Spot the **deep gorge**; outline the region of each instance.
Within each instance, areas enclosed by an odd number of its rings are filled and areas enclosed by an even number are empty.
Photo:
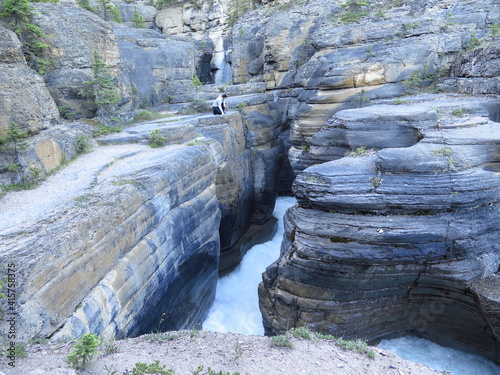
[[[17,306],[19,338],[73,338],[90,331],[111,339],[133,336],[153,331],[190,328],[200,324],[214,298],[217,276],[234,267],[250,244],[273,231],[272,212],[277,195],[293,193],[299,203],[287,212],[281,255],[266,271],[259,287],[260,305],[267,335],[300,326],[348,338],[361,337],[372,342],[411,333],[450,346],[482,354],[499,364],[498,306],[500,153],[499,101],[500,87],[499,4],[491,1],[413,1],[366,9],[368,16],[352,23],[343,22],[341,4],[319,1],[282,5],[270,1],[234,18],[229,1],[194,7],[187,1],[157,8],[138,2],[133,5],[145,21],[146,28],[132,27],[132,3],[116,2],[125,23],[118,24],[67,1],[58,4],[36,3],[32,21],[45,32],[52,67],[45,73],[36,72],[24,55],[22,43],[3,18],[0,25],[0,137],[8,136],[8,125],[15,123],[28,134],[26,149],[15,153],[4,148],[0,162],[0,183],[6,186],[49,175],[36,189],[5,193],[0,202],[0,263],[18,266]],[[79,94],[92,75],[95,53],[102,57],[121,99],[111,107],[111,118],[93,101]],[[222,91],[227,92],[230,111],[222,117],[209,114],[210,102]],[[146,109],[162,114],[161,118],[131,122],[133,117]],[[93,137],[99,122],[109,127],[121,124],[123,130]],[[164,147],[150,148],[153,131],[165,137]],[[89,153],[81,153],[83,139],[94,145]],[[51,173],[78,155],[75,160],[55,174]]]

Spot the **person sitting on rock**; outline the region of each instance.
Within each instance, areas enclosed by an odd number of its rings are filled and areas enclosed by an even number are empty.
[[[225,94],[221,94],[215,99],[212,105],[213,113],[215,115],[223,115],[226,108],[225,100],[227,97],[227,95]]]

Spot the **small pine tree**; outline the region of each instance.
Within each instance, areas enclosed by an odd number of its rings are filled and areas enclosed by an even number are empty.
[[[132,19],[133,27],[138,28],[144,28],[145,26],[144,18],[143,17],[137,10],[137,8],[134,8],[133,18]]]
[[[96,11],[90,4],[89,0],[77,0],[78,5],[82,8],[91,12],[96,13]]]
[[[117,5],[113,4],[109,5],[111,6],[110,10],[112,15],[111,21],[119,23],[123,23],[123,21]]]
[[[86,81],[87,88],[79,92],[83,96],[93,100],[98,109],[105,115],[109,115],[112,106],[120,102],[120,97],[117,91],[117,88],[113,79],[108,72],[108,68],[100,55],[94,50],[94,64],[92,67],[92,78],[90,81]]]
[[[45,57],[45,50],[48,46],[43,39],[46,37],[41,28],[31,22],[32,17],[36,14],[35,9],[28,0],[6,0],[1,7],[0,18],[4,18],[8,20],[8,24],[18,36],[23,46],[23,51],[27,58],[27,61],[42,75],[51,64]]]
[[[191,84],[193,87],[198,88],[203,85],[202,84],[202,83],[197,75],[195,75],[192,80]]]
[[[98,348],[103,342],[102,338],[96,335],[89,333],[84,335],[78,340],[74,346],[73,350],[67,357],[68,362],[73,368],[78,369],[84,369],[92,364],[95,357],[98,353]]]
[[[16,173],[20,172],[22,181],[26,178],[24,169],[22,168],[22,164],[20,152],[24,150],[28,147],[28,143],[24,139],[29,135],[25,132],[21,131],[16,123],[12,122],[7,129],[7,137],[0,137],[0,150],[9,154],[15,159],[15,163],[7,165],[7,169],[8,171]]]
[[[122,23],[123,22],[117,6],[110,1],[112,0],[97,0],[98,8],[102,13],[104,21],[105,20],[110,20],[114,22]]]
[[[0,17],[9,19],[9,24],[17,34],[21,34],[26,31],[27,26],[30,22],[31,17],[35,14],[35,9],[28,0],[5,0],[2,7],[2,11],[0,13]]]

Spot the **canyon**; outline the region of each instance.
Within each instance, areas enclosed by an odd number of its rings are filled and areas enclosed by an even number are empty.
[[[124,23],[111,22],[102,11],[91,12],[68,0],[57,3],[34,3],[33,23],[44,31],[50,68],[42,72],[25,56],[26,48],[4,18],[0,23],[0,136],[5,138],[0,161],[0,182],[5,188],[43,179],[35,189],[5,192],[0,201],[0,263],[15,266],[17,334],[22,341],[34,338],[72,339],[90,331],[112,340],[156,331],[191,329],[202,322],[214,298],[217,277],[234,267],[249,246],[275,230],[272,212],[277,195],[294,194],[298,203],[286,213],[281,255],[264,273],[258,294],[266,333],[271,336],[299,326],[345,338],[361,338],[372,342],[409,333],[482,355],[500,364],[499,292],[500,104],[500,4],[496,1],[417,1],[364,4],[331,1],[240,3],[221,1],[201,4],[178,2],[157,7],[139,1],[115,3]],[[106,109],[82,93],[95,72],[96,56],[101,58],[120,98]],[[221,92],[227,92],[229,111],[221,117],[209,113],[212,100]],[[27,134],[25,148],[13,151],[12,122]],[[160,115],[156,119],[137,120],[145,108]],[[145,28],[134,27],[133,14],[141,14]],[[161,135],[162,147],[151,147],[154,136]],[[119,131],[98,133],[103,128]]]

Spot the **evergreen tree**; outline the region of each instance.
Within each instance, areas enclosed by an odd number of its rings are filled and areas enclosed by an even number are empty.
[[[92,67],[92,80],[85,82],[87,88],[81,91],[80,94],[94,101],[99,111],[103,112],[104,115],[109,115],[113,105],[120,102],[120,97],[117,91],[117,88],[113,79],[109,73],[108,68],[100,55],[95,50],[93,55],[94,59],[94,64]]]
[[[102,12],[104,21],[105,20],[110,20],[114,22],[122,23],[123,22],[117,6],[110,1],[112,0],[98,0],[98,9]]]
[[[91,6],[89,0],[77,0],[78,5],[82,8],[86,10],[90,11],[94,13],[96,13],[95,9]]]
[[[20,152],[24,150],[28,147],[28,143],[23,139],[28,136],[26,132],[21,131],[16,123],[12,122],[7,129],[7,137],[0,137],[0,151],[5,152],[13,157],[15,162],[7,165],[7,170],[16,173],[21,172],[21,178],[24,179],[25,175],[22,167],[21,158]]]
[[[145,26],[144,18],[143,17],[137,10],[137,8],[134,8],[133,18],[132,19],[133,27],[138,28],[144,28]]]
[[[44,74],[50,63],[45,57],[44,49],[49,46],[42,40],[46,37],[41,28],[31,23],[32,17],[36,14],[35,9],[27,0],[5,0],[1,8],[0,17],[8,20],[8,24],[18,36],[23,45],[23,51],[28,61],[39,73]]]

